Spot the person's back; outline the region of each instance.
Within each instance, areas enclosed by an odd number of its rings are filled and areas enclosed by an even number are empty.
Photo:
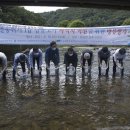
[[[0,52],[0,58],[2,62],[2,64],[1,62],[2,66],[6,66],[7,64],[7,59],[6,55],[2,52]]]
[[[81,61],[82,72],[83,76],[85,73],[86,67],[85,63],[86,65],[86,60],[88,64],[88,65],[87,69],[88,67],[88,74],[91,74],[91,70],[93,58],[93,52],[91,51],[92,50],[86,49],[82,51],[81,55],[81,59],[80,63]]]
[[[116,71],[116,67],[118,67],[121,71],[121,76],[125,75],[124,74],[124,60],[126,56],[126,52],[125,48],[120,48],[122,49],[117,49],[113,55],[113,76],[115,76]]]
[[[102,61],[105,61],[106,67],[106,76],[108,76],[109,68],[110,54],[111,54],[109,49],[107,48],[109,47],[104,46],[106,47],[102,47],[98,52],[98,66],[99,72],[99,76],[101,76],[101,71]]]
[[[124,48],[120,48],[122,49],[117,49],[113,55],[113,57],[117,60],[121,60],[125,59],[126,55],[126,50],[125,52]]]
[[[13,68],[13,76],[14,80],[16,77],[15,77],[18,64],[20,63],[20,64],[22,68],[22,72],[25,73],[26,69],[25,68],[25,63],[26,63],[29,71],[27,72],[30,72],[30,67],[28,57],[23,53],[17,53],[15,54],[14,55]]]
[[[42,50],[39,48],[32,48],[29,53],[29,62],[31,69],[31,77],[33,77],[35,68],[35,65],[37,62],[37,68],[39,72],[39,76],[41,76],[42,67],[43,61],[43,57]],[[35,62],[36,60],[36,63]]]
[[[1,74],[2,74],[2,78],[5,79],[6,79],[6,75],[7,63],[7,59],[6,55],[2,52],[0,52],[0,63],[2,67]]]
[[[99,58],[104,60],[109,58],[110,56],[110,52],[107,47],[104,47],[98,51],[98,56]]]

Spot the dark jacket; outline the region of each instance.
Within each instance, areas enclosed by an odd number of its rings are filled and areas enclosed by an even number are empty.
[[[110,51],[108,50],[109,51],[105,53],[101,50],[103,49],[99,50],[98,55],[99,58],[102,59],[108,59],[110,56]]]
[[[50,62],[51,61],[52,61],[57,64],[60,62],[59,53],[59,49],[57,47],[56,50],[52,50],[52,48],[50,47],[46,49],[45,54],[45,61],[48,65]]]
[[[68,65],[67,66],[71,63],[74,64],[72,65],[76,67],[77,65],[78,59],[76,51],[75,53],[74,51],[72,56],[71,57],[68,53],[67,51],[64,55],[64,64]]]

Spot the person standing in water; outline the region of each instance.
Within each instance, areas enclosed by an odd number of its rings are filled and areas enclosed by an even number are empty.
[[[93,61],[93,52],[91,50],[87,49],[83,51],[81,55],[81,62],[80,60],[82,69],[82,74],[85,74],[85,68],[86,68],[85,64],[87,61],[88,65],[88,74],[91,74],[91,70]]]
[[[28,72],[29,74],[30,72],[30,67],[28,58],[25,54],[21,53],[17,53],[14,55],[13,68],[13,77],[15,80],[16,76],[15,78],[16,74],[16,72],[18,64],[20,63],[20,66],[21,64],[23,74],[26,72],[25,63],[27,64]]]
[[[0,63],[2,67],[1,73],[3,81],[5,78],[6,80],[6,75],[7,63],[7,59],[6,55],[2,52],[0,52]]]
[[[50,73],[50,62],[53,62],[55,66],[55,71],[57,76],[59,73],[59,67],[58,69],[60,60],[59,53],[59,48],[58,50],[57,45],[55,41],[53,41],[49,44],[51,45],[46,49],[45,54],[45,58],[46,68],[46,72],[48,76]]]
[[[101,71],[102,61],[104,61],[106,65],[106,75],[107,77],[109,72],[109,68],[110,54],[111,54],[108,48],[109,47],[104,46],[106,47],[102,47],[98,52],[98,66],[99,72],[99,76],[101,76]]]
[[[42,50],[38,48],[32,48],[29,53],[29,61],[31,69],[31,76],[32,78],[34,74],[33,73],[35,69],[35,64],[36,66],[35,61],[37,64],[37,68],[39,71],[39,76],[41,76],[42,67],[43,61],[43,57]]]
[[[69,66],[72,65],[72,67],[76,68],[75,69],[75,73],[76,75],[76,70],[78,59],[77,53],[76,53],[72,47],[68,48],[67,52],[65,52],[64,57],[64,63],[66,66],[66,74],[69,69]]]
[[[126,56],[126,49],[122,48],[121,49],[117,49],[113,55],[113,76],[115,76],[116,72],[116,66],[121,69],[121,76],[125,75],[124,74],[124,60]]]

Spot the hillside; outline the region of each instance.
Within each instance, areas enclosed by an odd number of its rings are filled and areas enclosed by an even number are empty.
[[[14,6],[0,6],[0,22],[6,23],[19,24],[28,25],[47,26],[60,26],[60,22],[61,23],[65,21],[69,22],[66,24],[69,24],[75,20],[79,20],[83,22],[83,24],[87,27],[106,26],[113,26],[122,25],[126,20],[127,25],[130,24],[130,11],[116,10],[102,9],[84,8],[72,8],[60,9],[56,11],[47,12],[43,13],[34,13],[26,10],[22,7]],[[68,27],[67,25],[66,27]]]
[[[41,17],[41,15],[25,10],[23,7],[11,6],[0,6],[0,22],[3,23],[19,24],[26,25],[36,25],[43,26],[45,23],[45,21],[43,17]]]
[[[47,26],[58,26],[61,21],[68,20],[70,21],[78,19],[84,22],[86,24],[84,25],[89,27],[102,26],[110,26],[123,25],[121,24],[125,21],[123,20],[130,18],[130,11],[117,10],[101,9],[84,8],[68,8],[66,9],[49,12],[41,13],[41,15],[45,20],[46,21],[45,24]]]

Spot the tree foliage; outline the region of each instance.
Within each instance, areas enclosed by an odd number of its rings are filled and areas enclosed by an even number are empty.
[[[53,11],[51,12],[41,13],[41,15],[44,19],[45,18],[46,23],[44,24],[47,26],[59,26],[60,22],[63,21],[67,20],[69,21],[73,21],[77,19],[78,19],[84,22],[86,27],[109,26],[114,26],[123,25],[121,24],[125,21],[123,20],[130,18],[130,11],[126,10],[122,10],[106,9],[102,9],[84,8],[78,8],[74,7],[76,8],[68,8],[61,10]]]
[[[45,19],[43,17],[42,18],[40,14],[36,14],[32,12],[26,10],[22,7],[12,6],[1,6],[0,9],[0,22],[7,23],[15,24],[30,25],[37,25],[41,26],[39,25],[44,25],[45,23]]]
[[[85,23],[80,20],[76,20],[72,21],[69,25],[69,27],[85,27]]]
[[[26,10],[22,7],[14,6],[0,6],[0,22],[6,23],[19,24],[27,25],[42,26],[50,26],[69,27],[87,27],[114,26],[125,25],[129,25],[130,17],[130,11],[118,10],[102,9],[84,8],[68,8],[61,10],[54,11],[42,13],[34,13]],[[79,20],[78,22],[76,21]]]
[[[130,18],[126,19],[125,19],[122,25],[130,25]]]
[[[58,27],[68,27],[68,26],[70,22],[69,20],[64,20],[59,22]]]

